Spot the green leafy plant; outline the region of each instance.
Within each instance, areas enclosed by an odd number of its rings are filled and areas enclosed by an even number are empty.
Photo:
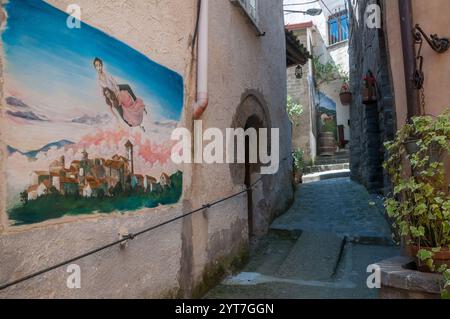
[[[304,159],[304,154],[302,150],[301,149],[297,149],[293,152],[294,164],[294,169],[297,171],[301,171],[303,170],[305,166]]]
[[[348,72],[343,70],[342,66],[336,64],[332,62],[328,62],[324,64],[320,62],[320,56],[314,56],[312,59],[313,63],[314,73],[316,78],[316,82],[319,84],[324,82],[328,82],[340,79],[345,82],[349,82],[349,77]]]
[[[442,291],[442,299],[450,299],[450,269],[446,269],[444,273],[443,272],[444,280],[445,282],[444,287]]]
[[[406,124],[402,129],[398,131],[395,140],[385,144],[389,156],[384,166],[390,176],[393,187],[393,194],[385,203],[388,215],[395,221],[393,225],[398,235],[406,239],[408,244],[413,245],[419,248],[417,256],[418,260],[426,264],[431,271],[436,271],[445,274],[446,282],[443,294],[449,294],[447,290],[450,286],[450,275],[445,265],[435,267],[432,257],[441,250],[450,248],[450,202],[449,185],[446,185],[444,164],[441,158],[446,154],[450,154],[450,112],[448,111],[438,117],[424,116],[412,118],[412,124]],[[411,170],[411,174],[406,173]]]
[[[303,106],[300,104],[294,102],[292,97],[288,95],[287,100],[287,104],[286,108],[288,115],[289,118],[294,125],[298,126],[300,125],[299,118],[303,113]]]

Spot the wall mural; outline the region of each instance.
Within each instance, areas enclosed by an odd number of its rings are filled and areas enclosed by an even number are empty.
[[[318,132],[331,132],[335,134],[335,137],[337,137],[337,113],[336,102],[332,99],[323,93],[317,90],[315,99],[317,103],[316,108],[317,120],[317,124]]]
[[[7,20],[2,30],[5,102],[2,108],[1,124],[2,143],[6,143],[8,152],[6,160],[7,214],[12,225],[31,224],[65,216],[98,213],[124,212],[178,202],[182,192],[182,174],[170,160],[171,146],[170,135],[182,117],[184,84],[180,75],[154,62],[125,44],[82,22],[80,29],[69,29],[66,24],[67,14],[40,0],[10,0],[3,7],[7,14]]]

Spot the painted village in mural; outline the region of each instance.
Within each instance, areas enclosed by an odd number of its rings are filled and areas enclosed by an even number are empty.
[[[10,0],[3,6],[7,13],[7,22],[2,28],[4,74],[5,79],[1,129],[2,141],[7,144],[8,156],[6,160],[7,212],[11,225],[30,224],[72,215],[99,213],[125,212],[179,202],[182,190],[182,173],[170,159],[172,144],[170,138],[172,130],[178,126],[183,110],[183,80],[180,75],[154,62],[125,44],[84,23],[77,30],[66,27],[67,14],[40,0]]]

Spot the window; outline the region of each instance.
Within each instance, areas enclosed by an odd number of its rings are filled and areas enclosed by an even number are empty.
[[[348,15],[346,10],[334,14],[328,17],[328,26],[329,46],[339,42],[347,40],[349,35],[348,28]]]
[[[244,0],[245,3],[246,1],[246,7],[249,14],[252,18],[253,19],[256,21],[258,20],[257,11],[257,0]]]
[[[230,0],[233,4],[241,8],[242,10],[245,14],[250,20],[259,35],[263,34],[260,29],[259,26],[258,4],[258,0]]]
[[[257,4],[257,0],[232,0],[230,1],[236,5],[240,5],[240,6],[251,19],[255,24],[258,20],[258,16],[257,11],[258,11]]]

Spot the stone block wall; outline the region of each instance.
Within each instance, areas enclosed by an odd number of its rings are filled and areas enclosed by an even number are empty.
[[[351,175],[352,179],[364,185],[370,192],[379,193],[386,193],[389,188],[389,183],[383,171],[382,164],[386,156],[383,145],[385,141],[392,139],[396,131],[394,102],[391,89],[389,70],[389,64],[385,42],[386,40],[382,29],[372,29],[365,26],[364,19],[364,13],[367,5],[377,2],[372,0],[357,1],[358,6],[349,6],[351,11],[350,34],[350,83],[353,96],[350,112],[351,141],[350,145],[351,167]],[[370,69],[377,80],[378,102],[367,105],[362,104],[363,78]]]
[[[287,73],[288,78],[287,83],[288,96],[291,96],[294,102],[303,105],[303,111],[302,115],[298,117],[298,126],[294,123],[292,127],[292,144],[294,150],[300,148],[304,153],[304,158],[307,162],[312,159],[313,152],[311,146],[311,134],[312,130],[311,119],[311,102],[310,97],[308,75],[310,72],[308,62],[307,64],[303,66],[303,76],[300,80],[296,78],[295,73],[296,66],[288,68]],[[293,31],[294,33],[302,44],[306,46],[307,44],[307,29]]]

